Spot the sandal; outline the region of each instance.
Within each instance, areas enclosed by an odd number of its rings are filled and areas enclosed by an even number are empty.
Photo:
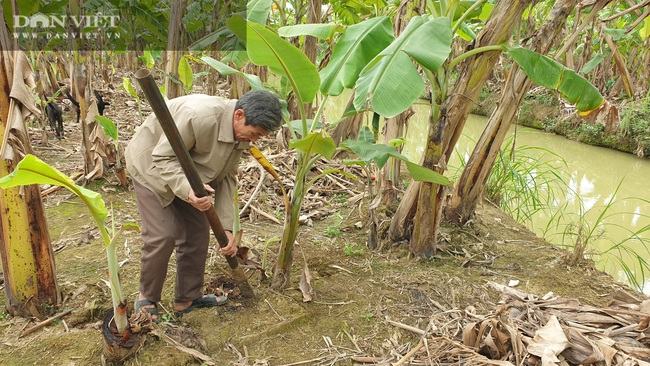
[[[211,307],[220,306],[226,304],[228,300],[226,296],[217,296],[213,294],[209,294],[198,298],[192,301],[191,305],[184,309],[179,311],[174,312],[180,315],[186,314],[197,308],[207,308]]]
[[[157,303],[151,301],[146,299],[141,300],[136,300],[135,305],[135,314],[142,312],[146,313],[152,322],[158,322],[159,318],[159,314],[158,310]]]

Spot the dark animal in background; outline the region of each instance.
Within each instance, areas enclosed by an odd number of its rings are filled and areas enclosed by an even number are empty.
[[[67,88],[63,90],[64,91],[67,97],[73,105],[76,113],[76,120],[78,124],[80,120],[80,106],[78,102],[71,96]]]
[[[101,116],[103,116],[104,111],[106,107],[107,106],[111,104],[109,103],[104,101],[102,97],[97,90],[93,90],[94,95],[97,100],[98,111]]]
[[[60,106],[57,105],[53,100],[46,104],[45,109],[46,115],[48,120],[51,127],[55,132],[57,138],[61,140],[64,136],[63,120],[62,116],[63,112]],[[47,98],[44,99],[47,101]]]
[[[99,114],[103,116],[106,106],[111,104],[105,101],[104,101],[102,97],[97,90],[93,90],[93,93],[97,101],[98,110]],[[80,117],[80,105],[76,99],[70,94],[66,87],[65,92],[67,97],[73,105],[76,113],[77,119],[77,123],[79,123]]]

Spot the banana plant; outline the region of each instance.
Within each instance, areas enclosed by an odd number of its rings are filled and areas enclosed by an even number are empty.
[[[209,56],[203,56],[199,59],[189,55],[184,56],[198,63],[202,63],[207,65],[217,71],[224,76],[237,75],[245,78],[253,90],[261,90],[265,89],[263,84],[259,76],[252,74],[248,74],[240,71],[224,63]]]
[[[431,88],[431,105],[429,135],[422,165],[442,171],[464,124],[456,117],[468,115],[467,100],[473,100],[474,95],[463,90],[457,91],[454,97],[449,97],[450,76],[456,71],[456,66],[466,59],[478,60],[494,60],[497,54],[511,50],[510,55],[533,78],[550,78],[544,84],[560,91],[569,101],[576,103],[579,111],[585,113],[598,107],[603,100],[595,89],[583,78],[550,62],[541,55],[502,43],[509,38],[510,31],[503,29],[494,32],[497,42],[465,52],[453,58],[449,47],[454,35],[460,28],[461,20],[465,18],[465,13],[458,19],[450,17],[433,18],[427,15],[413,18],[403,33],[384,51],[364,69],[356,84],[355,108],[366,107],[387,117],[404,111],[417,98],[411,89],[423,90],[423,84],[414,80],[421,74],[414,74],[414,60],[420,66]],[[411,237],[411,252],[419,255],[429,256],[435,252],[436,236],[444,194],[442,187],[423,183],[410,185],[391,224],[391,237]],[[482,69],[478,66],[488,67],[489,61],[481,61],[472,64],[471,83],[464,84],[473,91],[478,90],[489,74],[488,69]],[[452,104],[458,94],[464,96],[460,106]],[[441,1],[439,14],[454,14],[442,8]],[[454,115],[454,121],[448,124],[448,111]],[[482,1],[478,1],[466,11],[470,12]],[[393,77],[395,71],[403,73],[399,79]],[[413,230],[406,226],[407,222],[413,222]],[[503,17],[515,17],[511,14],[497,14]],[[422,43],[423,39],[432,39],[431,42]],[[435,22],[437,27],[427,27]],[[391,83],[384,82],[387,77]],[[408,77],[406,69],[410,69]]]
[[[293,244],[297,238],[300,212],[307,190],[322,176],[333,173],[342,173],[337,170],[330,170],[308,180],[308,174],[315,163],[322,158],[331,159],[337,148],[332,139],[325,131],[317,128],[320,114],[322,110],[322,103],[313,120],[307,121],[304,105],[313,101],[319,89],[323,88],[320,76],[316,68],[301,51],[272,31],[257,23],[249,22],[238,16],[233,16],[227,23],[231,30],[239,37],[246,40],[246,48],[248,56],[253,63],[260,66],[267,66],[273,72],[282,78],[281,83],[290,87],[298,103],[301,119],[295,123],[287,123],[292,137],[290,147],[296,149],[297,166],[294,186],[290,199],[289,210],[286,215],[282,239],[277,263],[274,269],[272,287],[283,288],[290,284],[290,273],[293,256]],[[336,71],[327,70],[335,76],[331,80],[339,84],[344,82],[335,79],[342,77],[340,73],[358,73],[360,68],[353,68],[344,62],[337,62]],[[425,168],[427,180],[448,183],[447,178]],[[363,26],[383,30],[383,26],[375,27],[375,21]],[[367,152],[371,147],[363,145],[357,151]],[[354,29],[362,33],[366,28],[358,27]],[[354,51],[348,53],[348,57],[356,57]],[[385,163],[389,155],[381,158]],[[369,59],[374,56],[365,56]]]
[[[197,79],[208,74],[209,72],[205,71],[195,74],[194,74],[191,66],[189,62],[190,58],[184,55],[179,61],[178,70],[179,78],[182,85],[183,85],[185,94],[190,94],[192,90],[194,82]]]
[[[111,138],[113,142],[116,155],[116,159],[115,172],[119,182],[120,186],[125,187],[128,185],[126,174],[126,170],[122,164],[122,157],[117,126],[111,119],[99,115],[95,117],[96,122],[97,120],[107,136]]]
[[[149,49],[145,49],[141,58],[143,62],[144,61],[146,68],[151,69],[155,66],[156,62],[160,57],[161,55],[161,51],[153,51]]]
[[[301,51],[258,23],[247,21],[242,17],[235,15],[227,21],[229,29],[241,39],[246,41],[247,55],[254,64],[265,66],[282,78],[284,84],[290,84],[297,98],[302,118],[301,123],[302,131],[308,131],[307,122],[305,115],[304,104],[313,101],[319,86],[319,77],[316,68]],[[299,214],[306,191],[305,185],[307,173],[316,160],[310,154],[299,150],[296,156],[298,160],[295,185],[290,201],[290,208],[285,217],[285,227],[280,247],[280,251],[273,275],[272,286],[276,288],[283,288],[288,286],[290,282],[290,273],[293,256],[293,244],[296,238],[299,221]],[[331,156],[335,148],[333,142],[329,144],[326,138],[313,138],[314,154]],[[296,138],[295,130],[291,129],[292,138]]]
[[[9,175],[0,178],[0,188],[4,189],[13,187],[36,184],[47,184],[61,186],[66,188],[78,196],[90,211],[96,223],[106,248],[108,268],[108,284],[110,288],[114,312],[114,321],[119,334],[123,335],[128,328],[127,303],[119,277],[119,266],[117,256],[117,238],[125,230],[138,229],[137,225],[130,223],[125,223],[121,228],[116,230],[114,220],[110,229],[106,227],[106,221],[108,214],[105,204],[100,194],[77,185],[72,179],[33,155],[27,154],[17,165],[16,169]]]
[[[411,176],[414,180],[447,186],[452,183],[446,178],[434,171],[421,166],[410,161],[403,155],[398,152],[394,144],[385,145],[376,143],[374,132],[364,125],[359,133],[358,140],[353,140],[349,139],[341,143],[341,148],[350,150],[356,154],[361,160],[347,162],[347,164],[354,164],[359,165],[366,170],[367,182],[369,196],[372,198],[368,211],[368,237],[367,246],[371,249],[376,249],[379,247],[377,231],[378,226],[377,209],[381,202],[381,195],[374,192],[371,174],[369,167],[376,165],[377,169],[381,169],[391,160],[401,160],[406,166]]]
[[[123,81],[122,86],[136,101],[138,108],[138,113],[141,124],[143,121],[143,119],[141,107],[141,100],[133,85],[130,78],[128,77],[123,77]],[[164,92],[163,95],[165,95]]]
[[[382,17],[372,18],[347,29],[334,48],[330,63],[321,72],[321,93],[335,95],[343,88],[355,88],[354,107],[357,112],[371,111],[386,118],[402,113],[423,95],[427,84],[431,86],[431,126],[426,150],[429,155],[423,162],[424,166],[442,171],[449,154],[443,154],[456,142],[448,136],[456,136],[457,132],[445,132],[446,110],[442,107],[447,101],[450,76],[462,61],[480,54],[496,54],[505,52],[536,82],[543,86],[559,91],[565,99],[576,104],[579,113],[586,114],[603,104],[603,99],[595,88],[582,77],[544,56],[519,47],[500,43],[475,48],[454,57],[450,51],[454,35],[474,36],[466,23],[469,18],[483,19],[481,9],[485,1],[455,1],[435,1],[428,4],[429,14],[413,17],[407,26],[397,38],[393,37],[389,22],[383,28]],[[427,190],[419,190],[419,198],[402,201],[403,205],[417,203],[417,209],[404,208],[401,212],[416,213],[416,218],[402,219],[402,223],[410,221],[415,223],[413,232],[409,235],[412,239],[411,250],[417,254],[431,253],[431,243],[435,243],[435,235],[438,219],[433,222],[427,213],[435,212],[435,217],[439,217],[439,207],[442,203],[441,187],[423,183]],[[323,27],[311,30],[308,25],[290,29],[293,36],[301,33],[314,35],[323,33]],[[372,48],[377,42],[364,42],[373,38],[383,42],[378,52]],[[479,75],[483,70],[472,70]],[[283,28],[282,33],[290,31]]]

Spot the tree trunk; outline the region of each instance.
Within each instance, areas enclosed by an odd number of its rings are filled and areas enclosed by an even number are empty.
[[[624,57],[620,53],[617,46],[612,38],[609,34],[604,34],[604,37],[613,55],[615,61],[615,65],[618,70],[618,74],[621,76],[619,80],[623,83],[627,97],[630,98],[634,97],[633,83],[632,78],[626,66],[626,63]]]
[[[309,4],[306,24],[319,24],[321,20],[322,8],[322,0],[309,0]],[[312,63],[316,64],[318,53],[318,38],[311,36],[305,36],[304,47],[304,52],[307,57]]]
[[[165,72],[173,77],[174,79],[179,80],[178,70],[178,66],[182,53],[182,21],[187,4],[187,0],[176,0],[171,2],[170,16],[168,32],[168,43],[167,48]],[[172,99],[182,95],[182,85],[173,81],[168,75],[165,82],[166,95],[168,99]]]
[[[437,237],[437,233],[442,216],[440,213],[442,206],[442,199],[444,192],[444,187],[437,184],[426,182],[421,182],[415,213],[413,232],[410,243],[410,251],[419,256],[423,256],[429,258],[436,254]],[[446,114],[444,110],[439,111],[440,114],[435,113],[437,109],[432,109],[429,123],[431,127],[429,133],[426,154],[422,165],[427,168],[437,171],[442,174],[443,170],[440,163],[444,158],[442,154],[443,148],[443,139],[446,122]]]
[[[92,144],[90,140],[90,131],[86,119],[88,111],[88,92],[87,87],[89,83],[87,75],[87,70],[81,59],[80,51],[73,51],[74,62],[71,65],[71,93],[79,105],[79,121],[82,134],[82,149],[84,157],[84,176],[86,180],[91,180],[103,177],[103,166],[102,162],[95,159],[93,152]]]
[[[448,99],[443,99],[443,109],[448,112],[440,115],[447,118],[441,149],[442,153],[441,159],[445,166],[461,134],[472,106],[472,102],[477,100],[483,86],[489,77],[494,66],[499,59],[500,52],[488,52],[471,56],[463,62],[458,74],[460,78],[457,82]],[[522,14],[532,1],[528,0],[523,1],[505,0],[497,2],[485,26],[475,41],[476,47],[499,44],[509,39],[521,19]],[[391,240],[399,240],[409,237],[409,232],[404,224],[414,220],[416,225],[420,224],[409,215],[412,211],[416,217],[422,217],[426,214],[437,215],[441,212],[440,207],[429,206],[443,203],[437,199],[442,196],[441,192],[427,192],[425,201],[420,196],[420,189],[426,185],[411,182],[400,205],[391,223],[389,233]],[[438,163],[437,158],[431,154],[437,151],[438,145],[432,138],[436,133],[431,133],[425,149],[424,166],[433,166]],[[411,245],[418,248],[425,247],[435,238],[419,235]],[[418,207],[404,207],[410,204]],[[426,189],[432,188],[427,184]],[[437,223],[438,218],[432,220]]]
[[[334,131],[332,131],[331,136],[336,146],[339,146],[340,142],[341,142],[348,138],[356,139],[363,123],[363,114],[359,113],[342,121],[335,127]],[[351,106],[354,100],[354,95],[353,92],[346,106],[346,110]]]
[[[397,198],[397,192],[395,188],[398,185],[401,172],[401,162],[397,159],[392,159],[381,171],[378,181],[378,193],[383,196],[381,202],[385,205],[391,205]],[[400,3],[394,21],[393,28],[396,39],[407,26],[409,22],[414,16],[425,13],[426,1],[405,0]],[[394,117],[386,119],[385,122],[383,133],[385,143],[397,138],[404,136],[408,122],[415,112],[410,108]],[[402,146],[397,147],[398,152],[402,152]]]
[[[310,0],[307,9],[307,17],[306,24],[319,24],[321,19],[322,7],[322,0]],[[314,64],[316,64],[318,53],[318,38],[311,36],[305,36],[303,51],[309,60]],[[314,117],[313,101],[305,104],[306,118],[310,119]]]
[[[15,316],[34,317],[42,319],[47,315],[47,311],[60,303],[61,299],[55,276],[54,256],[51,247],[45,212],[38,184],[24,187],[0,190],[0,256],[4,273],[5,283],[6,311]],[[12,172],[20,159],[26,154],[32,152],[27,131],[23,118],[30,113],[38,114],[33,95],[28,89],[27,85],[33,86],[32,71],[26,56],[22,51],[12,51],[14,46],[9,36],[7,26],[2,18],[0,24],[0,138],[3,142],[0,166],[0,176],[6,176]]]
[[[319,24],[322,11],[322,0],[308,0],[307,6],[305,6],[305,0],[294,2],[296,6],[295,12],[296,12],[295,20],[296,24],[301,24],[304,13],[307,14],[306,24]],[[316,63],[318,42],[317,38],[310,36],[305,36],[305,41],[302,50],[310,61],[315,64]],[[288,109],[290,116],[290,120],[298,120],[302,118],[300,114],[300,107],[293,91],[287,99]],[[304,104],[305,118],[310,119],[314,117],[313,102]],[[299,48],[299,37],[294,37],[290,42]],[[288,133],[284,136],[288,138]]]
[[[468,161],[459,180],[455,187],[449,204],[445,210],[446,219],[457,224],[464,224],[471,218],[482,195],[495,162],[508,131],[531,86],[532,82],[520,68],[513,65],[505,84],[499,102]],[[559,39],[558,34],[564,23],[577,4],[577,0],[565,0],[556,2],[547,19],[533,37],[529,49],[545,55]]]
[[[643,90],[648,90],[650,87],[650,67],[640,67],[640,76],[636,79],[641,81],[641,85],[638,86]],[[648,51],[650,48],[650,36],[645,40],[643,49],[641,50],[645,50],[645,55],[643,65],[650,65],[650,51]]]
[[[378,193],[382,195],[382,204],[387,205],[391,205],[397,198],[397,194],[396,187],[399,185],[401,172],[401,161],[392,157],[381,171],[378,179],[379,185],[379,189]],[[405,137],[407,123],[414,113],[413,109],[409,108],[408,110],[394,117],[386,119],[383,132],[384,140],[387,143],[394,139],[401,137]],[[397,151],[401,153],[403,146],[396,146]]]

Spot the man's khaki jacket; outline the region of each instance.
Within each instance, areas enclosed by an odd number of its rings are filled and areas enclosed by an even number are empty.
[[[237,186],[237,171],[242,152],[249,147],[249,142],[235,142],[233,128],[233,117],[236,101],[200,94],[195,94],[172,99],[168,103],[168,107],[177,126],[184,144],[188,150],[202,181],[211,185],[215,190],[215,205],[225,230],[232,230],[234,216],[233,195]],[[171,203],[176,196],[187,202],[191,187],[156,117],[153,113],[138,128],[125,152],[127,169],[131,177],[150,190],[157,196],[161,205],[165,207]]]

